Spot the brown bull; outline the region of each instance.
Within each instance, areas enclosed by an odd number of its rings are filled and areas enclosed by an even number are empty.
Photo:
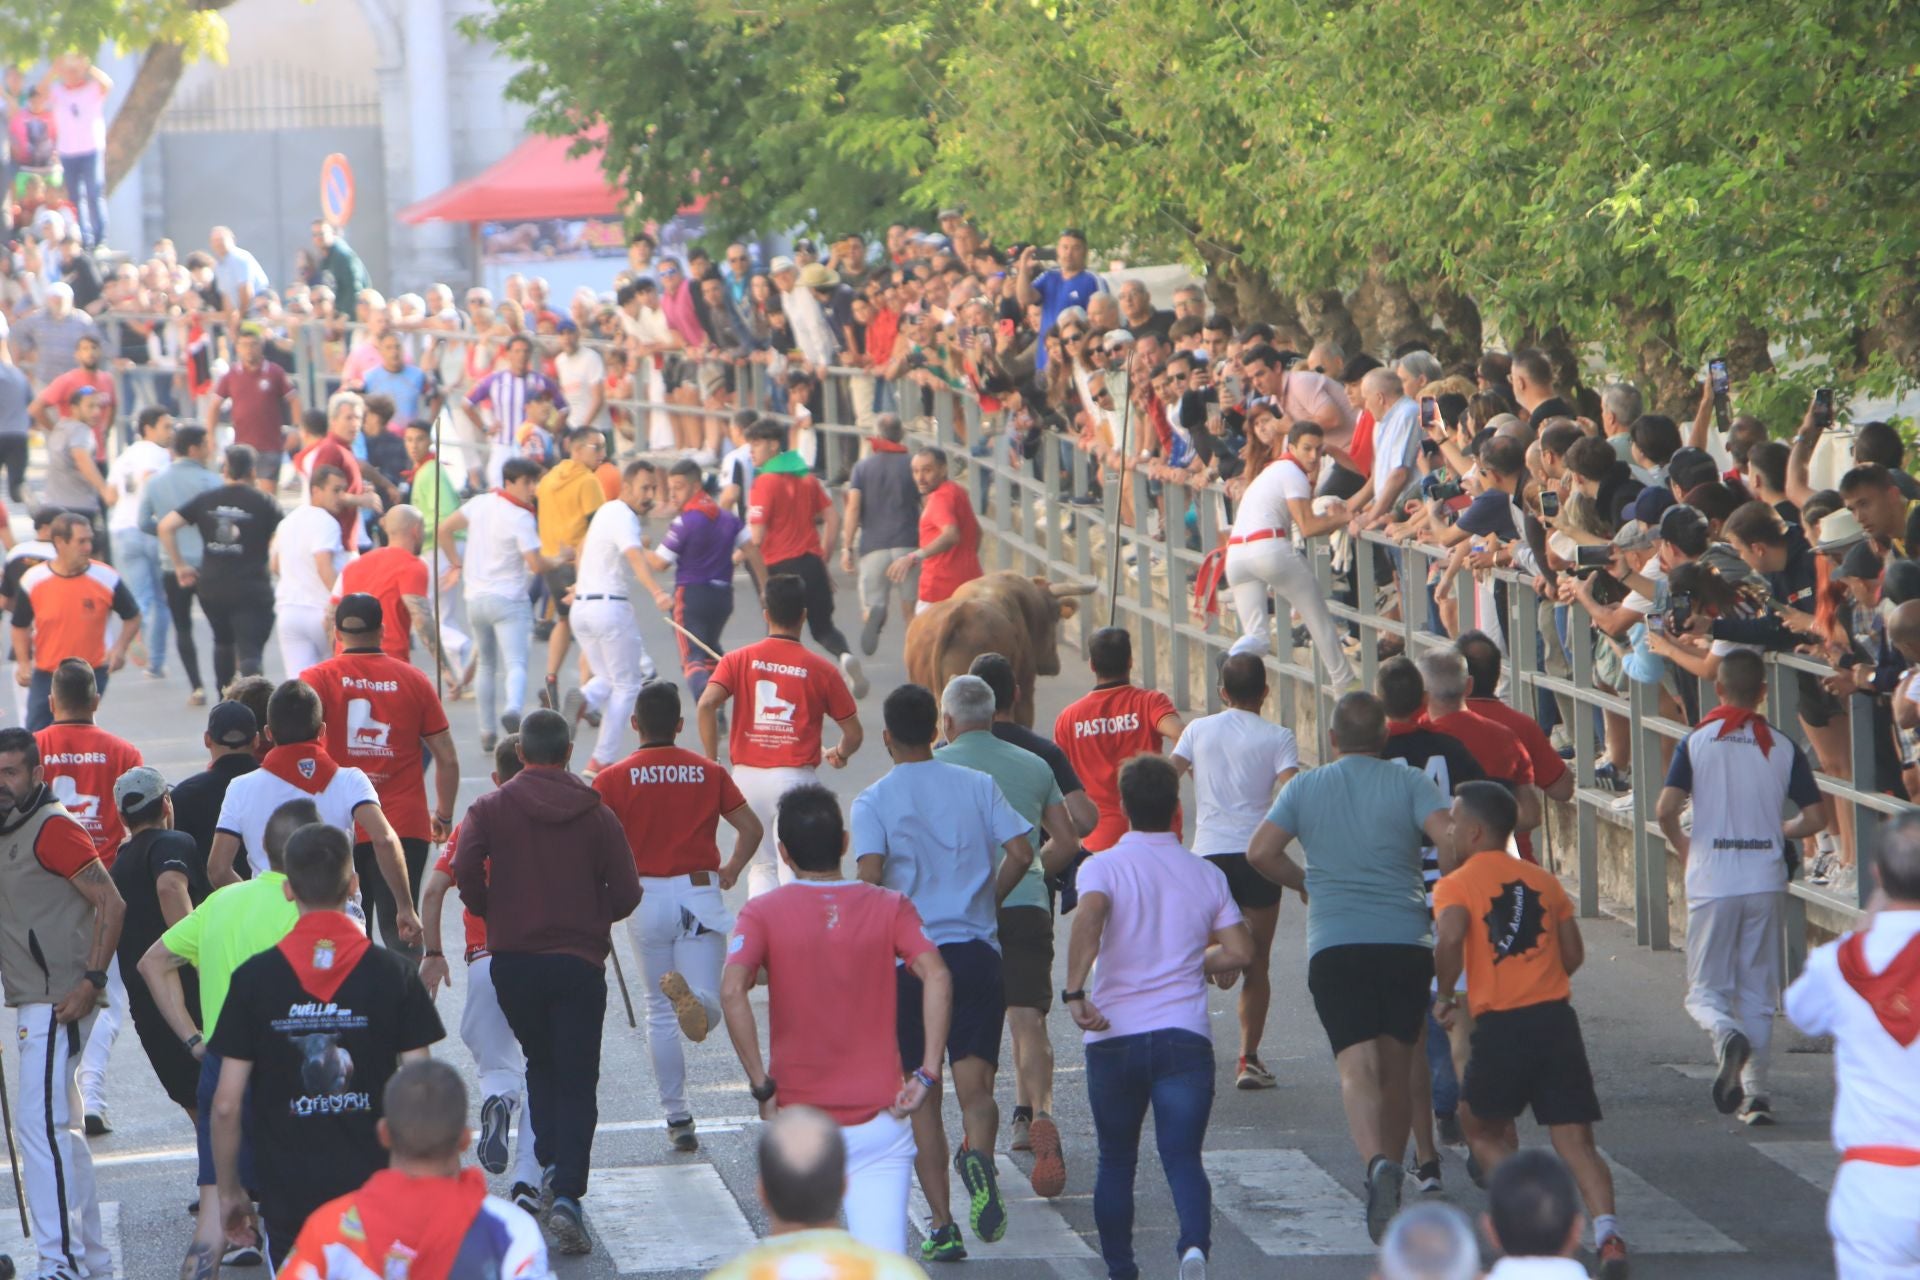
[[[1093,588],[1001,571],[964,584],[950,599],[931,606],[913,618],[906,633],[905,658],[908,679],[939,693],[953,676],[965,674],[976,657],[993,651],[1004,655],[1013,667],[1016,683],[1014,717],[1029,728],[1034,722],[1034,688],[1036,676],[1059,673],[1058,622],[1073,615],[1077,605],[1073,597],[1091,593]]]

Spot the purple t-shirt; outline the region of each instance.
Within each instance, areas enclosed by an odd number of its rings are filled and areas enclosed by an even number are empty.
[[[685,509],[674,519],[657,549],[659,555],[675,565],[677,586],[700,584],[730,585],[733,577],[732,552],[749,538],[745,524],[735,513],[721,510],[709,501]]]
[[[1106,850],[1082,863],[1077,872],[1079,895],[1104,894],[1111,904],[1098,958],[1088,984],[1089,998],[1111,1024],[1107,1031],[1084,1033],[1085,1042],[1158,1030],[1183,1029],[1211,1040],[1203,959],[1212,932],[1242,923],[1243,915],[1233,901],[1224,874],[1210,862],[1187,851],[1174,833],[1129,832]]]

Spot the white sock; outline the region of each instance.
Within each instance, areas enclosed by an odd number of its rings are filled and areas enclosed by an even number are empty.
[[[1612,1214],[1595,1215],[1593,1220],[1595,1244],[1596,1248],[1604,1244],[1606,1240],[1619,1234],[1616,1215]]]

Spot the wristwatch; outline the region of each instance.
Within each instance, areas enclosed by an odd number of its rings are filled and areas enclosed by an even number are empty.
[[[444,952],[441,950],[428,950],[423,953],[424,958],[444,958]]]
[[[203,1039],[202,1034],[196,1033],[182,1041],[183,1047],[190,1052],[196,1047],[202,1043]]]
[[[83,978],[92,983],[100,990],[105,990],[108,985],[109,980],[107,972],[102,970],[91,970],[83,973]]]
[[[760,1085],[750,1085],[750,1094],[756,1102],[764,1103],[773,1099],[777,1091],[777,1083],[772,1076],[768,1074]]]
[[[1435,1003],[1449,1007],[1457,1006],[1459,999],[1458,993],[1453,992],[1438,993],[1435,998]]]
[[[1086,993],[1084,987],[1072,990],[1062,990],[1061,995],[1062,1003],[1071,1003],[1086,1000]]]

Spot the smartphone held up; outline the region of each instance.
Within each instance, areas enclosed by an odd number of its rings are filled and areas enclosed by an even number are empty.
[[[1708,361],[1709,383],[1717,426],[1723,435],[1729,432],[1731,424],[1730,401],[1730,377],[1726,360],[1721,356]]]

